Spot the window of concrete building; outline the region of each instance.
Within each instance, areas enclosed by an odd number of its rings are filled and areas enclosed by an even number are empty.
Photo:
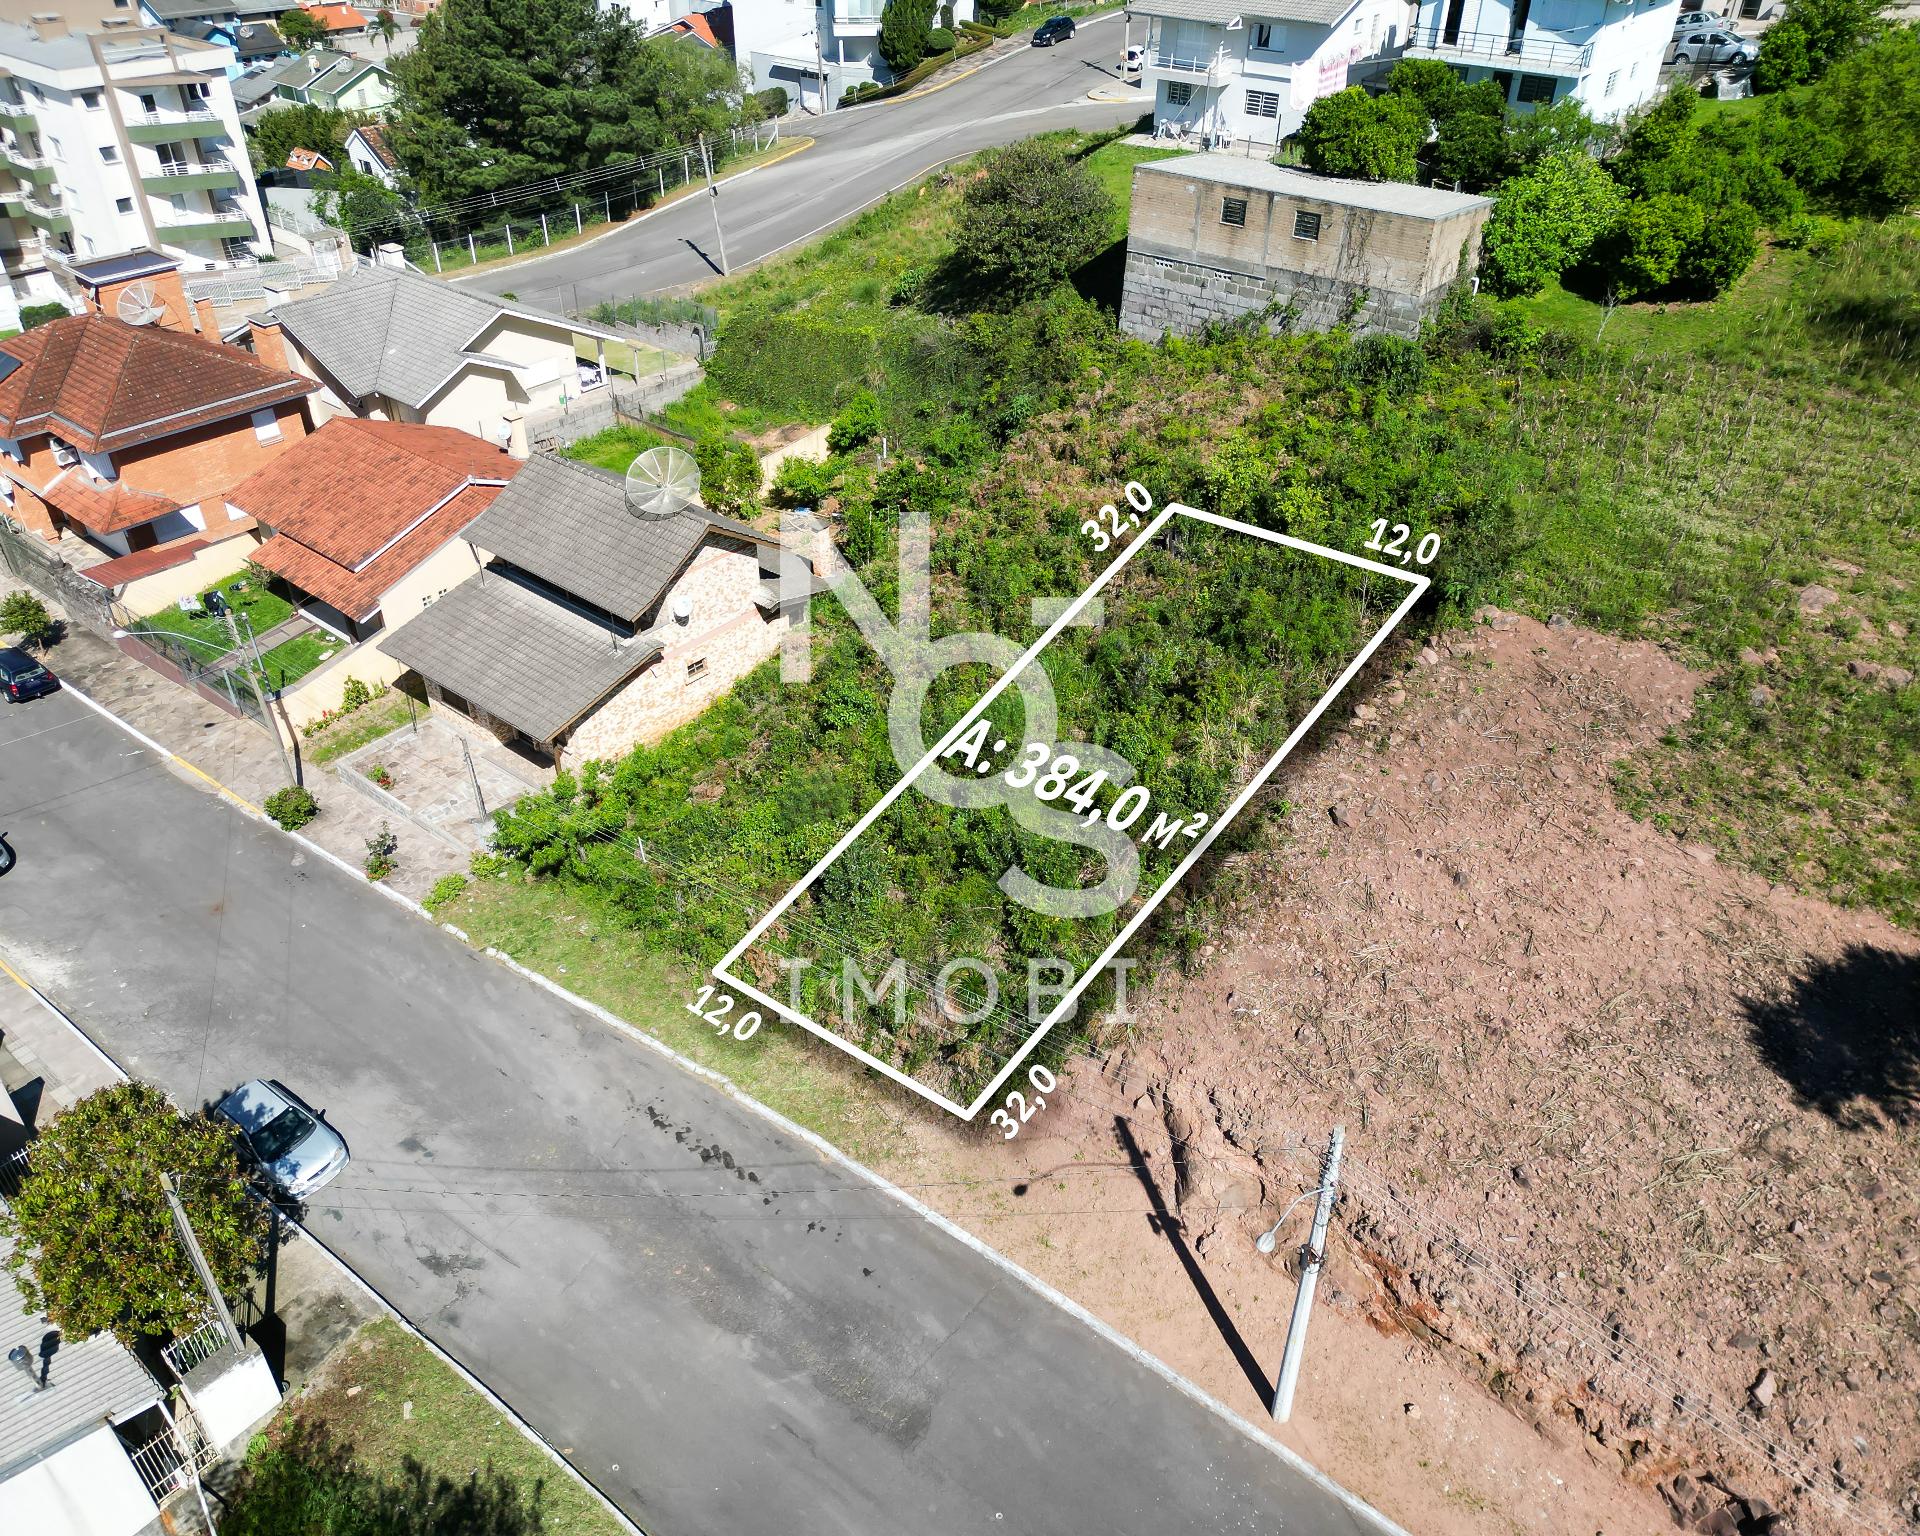
[[[687,666],[686,676],[688,681],[696,680],[706,672],[708,667],[708,662],[706,658],[700,658],[689,662]]]
[[[1494,71],[1490,77],[1498,86],[1503,99],[1511,100],[1513,95],[1514,75],[1509,71]]]
[[[108,164],[119,163],[119,153],[117,147],[113,145],[101,145],[99,151],[102,161]]]
[[[1319,238],[1321,227],[1321,217],[1319,213],[1296,209],[1293,233],[1295,238],[1314,241]]]
[[[78,100],[83,107],[89,110],[98,110],[101,105],[101,94],[97,91],[84,91],[79,93]]]
[[[123,197],[116,200],[116,210],[119,214],[128,215],[133,212],[133,203],[131,197]]]
[[[1246,111],[1250,116],[1270,119],[1277,118],[1279,110],[1279,96],[1277,92],[1257,90],[1247,90],[1246,95]]]
[[[1253,30],[1253,49],[1260,51],[1276,51],[1285,47],[1285,29],[1283,25],[1266,22],[1255,23]]]
[[[1604,96],[1611,97],[1614,93],[1619,77],[1619,71],[1615,70],[1609,73],[1605,83]]]
[[[1229,196],[1222,199],[1220,223],[1243,228],[1246,224],[1248,204],[1247,199]]]
[[[1537,104],[1549,102],[1554,98],[1555,80],[1551,77],[1529,75],[1520,77],[1517,100],[1523,104]]]
[[[1190,103],[1192,96],[1192,86],[1184,82],[1169,82],[1166,87],[1168,104],[1172,106],[1184,106]]]
[[[251,421],[258,443],[267,444],[280,441],[283,435],[275,411],[268,408],[257,410],[251,413]]]

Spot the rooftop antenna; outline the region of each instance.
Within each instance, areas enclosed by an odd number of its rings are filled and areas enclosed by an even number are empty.
[[[647,520],[663,520],[674,516],[699,497],[701,473],[693,456],[680,447],[665,445],[646,449],[629,466],[625,479],[625,492],[628,509],[636,517]]]
[[[156,293],[151,283],[140,281],[128,285],[119,294],[116,301],[116,313],[123,322],[136,326],[149,325],[163,317],[164,309],[157,301]]]

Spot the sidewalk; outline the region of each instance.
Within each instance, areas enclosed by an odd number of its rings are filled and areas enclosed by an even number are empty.
[[[132,659],[88,629],[69,621],[45,660],[62,681],[172,753],[191,770],[255,809],[289,781],[284,761],[272,737],[261,726],[235,716]],[[302,763],[295,747],[296,768],[320,805],[320,814],[302,833],[358,870],[366,859],[366,843],[385,820],[397,840],[396,870],[386,883],[418,901],[444,874],[466,871],[467,854],[402,817],[383,815],[382,808],[338,780],[331,772]],[[0,566],[0,598],[21,586]],[[49,611],[66,620],[56,604],[48,602]]]

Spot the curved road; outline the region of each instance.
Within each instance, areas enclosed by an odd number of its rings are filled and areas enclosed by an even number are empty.
[[[1098,1536],[1347,1535],[1391,1529],[969,1245],[706,1081],[407,912],[274,828],[243,814],[65,692],[0,710],[0,820],[19,857],[0,885],[0,951],[129,1070],[197,1106],[254,1074],[281,1078],[321,1109],[351,1144],[352,1165],[310,1204],[307,1223],[410,1319],[502,1396],[644,1529],[676,1536]]]
[[[812,148],[719,186],[719,203],[733,272],[832,227],[887,192],[953,158],[1054,128],[1112,128],[1146,111],[1149,98],[1129,86],[1137,101],[1122,105],[1090,102],[1086,95],[1097,86],[1116,90],[1124,27],[1118,12],[1083,21],[1073,41],[1043,50],[1021,42],[1001,44],[974,59],[975,71],[917,98],[792,121],[786,132],[815,138]],[[457,280],[493,293],[509,291],[529,305],[576,313],[604,300],[688,289],[719,276],[710,199],[694,195],[584,245]]]

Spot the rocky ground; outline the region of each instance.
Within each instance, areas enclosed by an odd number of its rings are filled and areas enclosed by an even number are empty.
[[[975,1229],[1253,1416],[1277,1361],[1310,1202],[1295,1210],[1271,1259],[1251,1242],[1314,1177],[1318,1150],[1333,1122],[1346,1124],[1348,1157],[1322,1311],[1290,1441],[1414,1530],[1567,1532],[1907,1530],[1920,1513],[1920,1198],[1910,1178],[1920,1140],[1920,941],[1867,912],[1844,911],[1761,880],[1616,809],[1613,767],[1685,718],[1698,678],[1658,648],[1492,614],[1480,626],[1396,661],[1341,731],[1282,775],[1291,810],[1235,870],[1246,896],[1191,978],[1163,978],[1126,1047],[1081,1066],[1014,1143],[927,1128],[902,1164]]]

